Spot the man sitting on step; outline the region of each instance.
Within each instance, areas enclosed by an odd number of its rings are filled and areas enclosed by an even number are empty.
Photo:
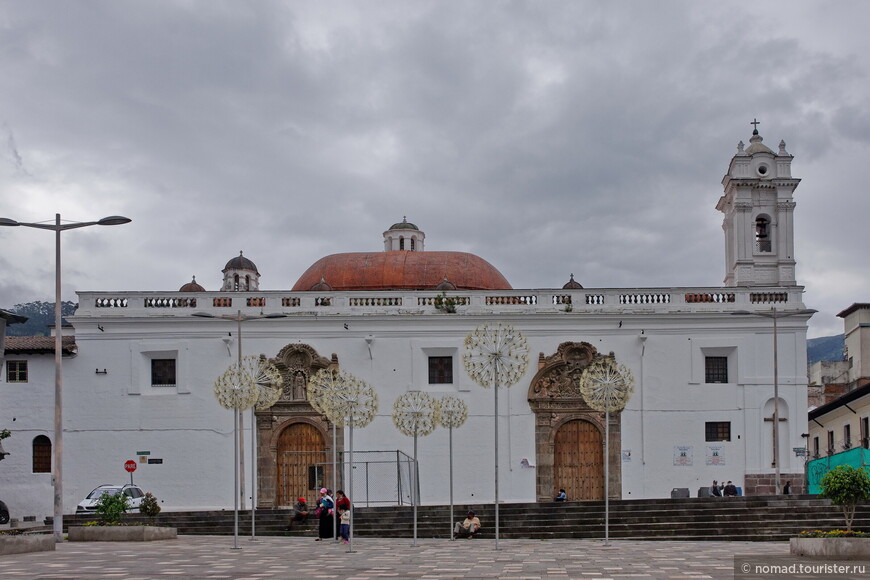
[[[466,537],[469,539],[473,538],[479,531],[481,527],[480,519],[475,516],[474,511],[469,511],[465,520],[461,522],[457,522],[454,529],[454,539],[461,537]]]
[[[713,482],[710,488],[710,495],[717,497],[722,497],[722,487],[718,484],[717,480],[713,480]]]

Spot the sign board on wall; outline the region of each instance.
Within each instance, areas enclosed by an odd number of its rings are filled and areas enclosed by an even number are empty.
[[[674,446],[674,454],[673,465],[678,466],[693,466],[693,446]]]
[[[708,445],[706,448],[706,465],[725,465],[724,445]]]

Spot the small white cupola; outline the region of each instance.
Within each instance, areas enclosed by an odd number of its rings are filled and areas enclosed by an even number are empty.
[[[403,217],[403,221],[392,225],[388,230],[383,233],[384,239],[384,250],[388,252],[391,251],[423,251],[425,235],[416,225],[407,221],[406,217]]]
[[[250,260],[244,257],[241,250],[239,256],[235,257],[228,261],[225,267],[222,271],[224,275],[223,283],[221,291],[256,291],[259,287],[259,281],[260,275],[255,264]]]
[[[724,214],[723,226],[726,246],[726,269],[724,282],[728,286],[796,286],[794,249],[793,214],[795,206],[793,194],[800,181],[791,176],[791,162],[793,158],[786,150],[785,142],[781,141],[776,153],[764,144],[756,126],[761,123],[753,119],[754,128],[749,147],[744,148],[743,142],[738,143],[737,150],[722,181],[724,192],[716,207]]]

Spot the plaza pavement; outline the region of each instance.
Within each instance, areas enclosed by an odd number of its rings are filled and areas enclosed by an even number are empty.
[[[19,554],[0,557],[0,579],[109,579],[128,580],[162,578],[194,579],[207,578],[260,580],[273,578],[368,579],[502,578],[523,579],[627,579],[786,578],[870,578],[870,564],[865,575],[774,576],[734,573],[734,555],[747,556],[759,564],[809,561],[789,556],[788,543],[640,541],[612,540],[609,547],[599,540],[500,540],[498,552],[492,539],[457,540],[421,539],[414,548],[411,539],[357,538],[350,554],[346,545],[304,537],[264,537],[252,542],[248,537],[239,537],[240,550],[234,550],[232,536],[181,536],[176,540],[137,543],[93,542],[66,542],[57,545],[54,552]]]

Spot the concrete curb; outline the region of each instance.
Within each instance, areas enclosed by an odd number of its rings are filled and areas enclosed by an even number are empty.
[[[5,555],[31,552],[48,551],[53,551],[57,548],[54,536],[49,534],[25,534],[23,535],[0,535],[0,556]]]
[[[169,527],[145,526],[69,526],[68,541],[113,541],[122,542],[149,541],[177,539],[177,529]]]

